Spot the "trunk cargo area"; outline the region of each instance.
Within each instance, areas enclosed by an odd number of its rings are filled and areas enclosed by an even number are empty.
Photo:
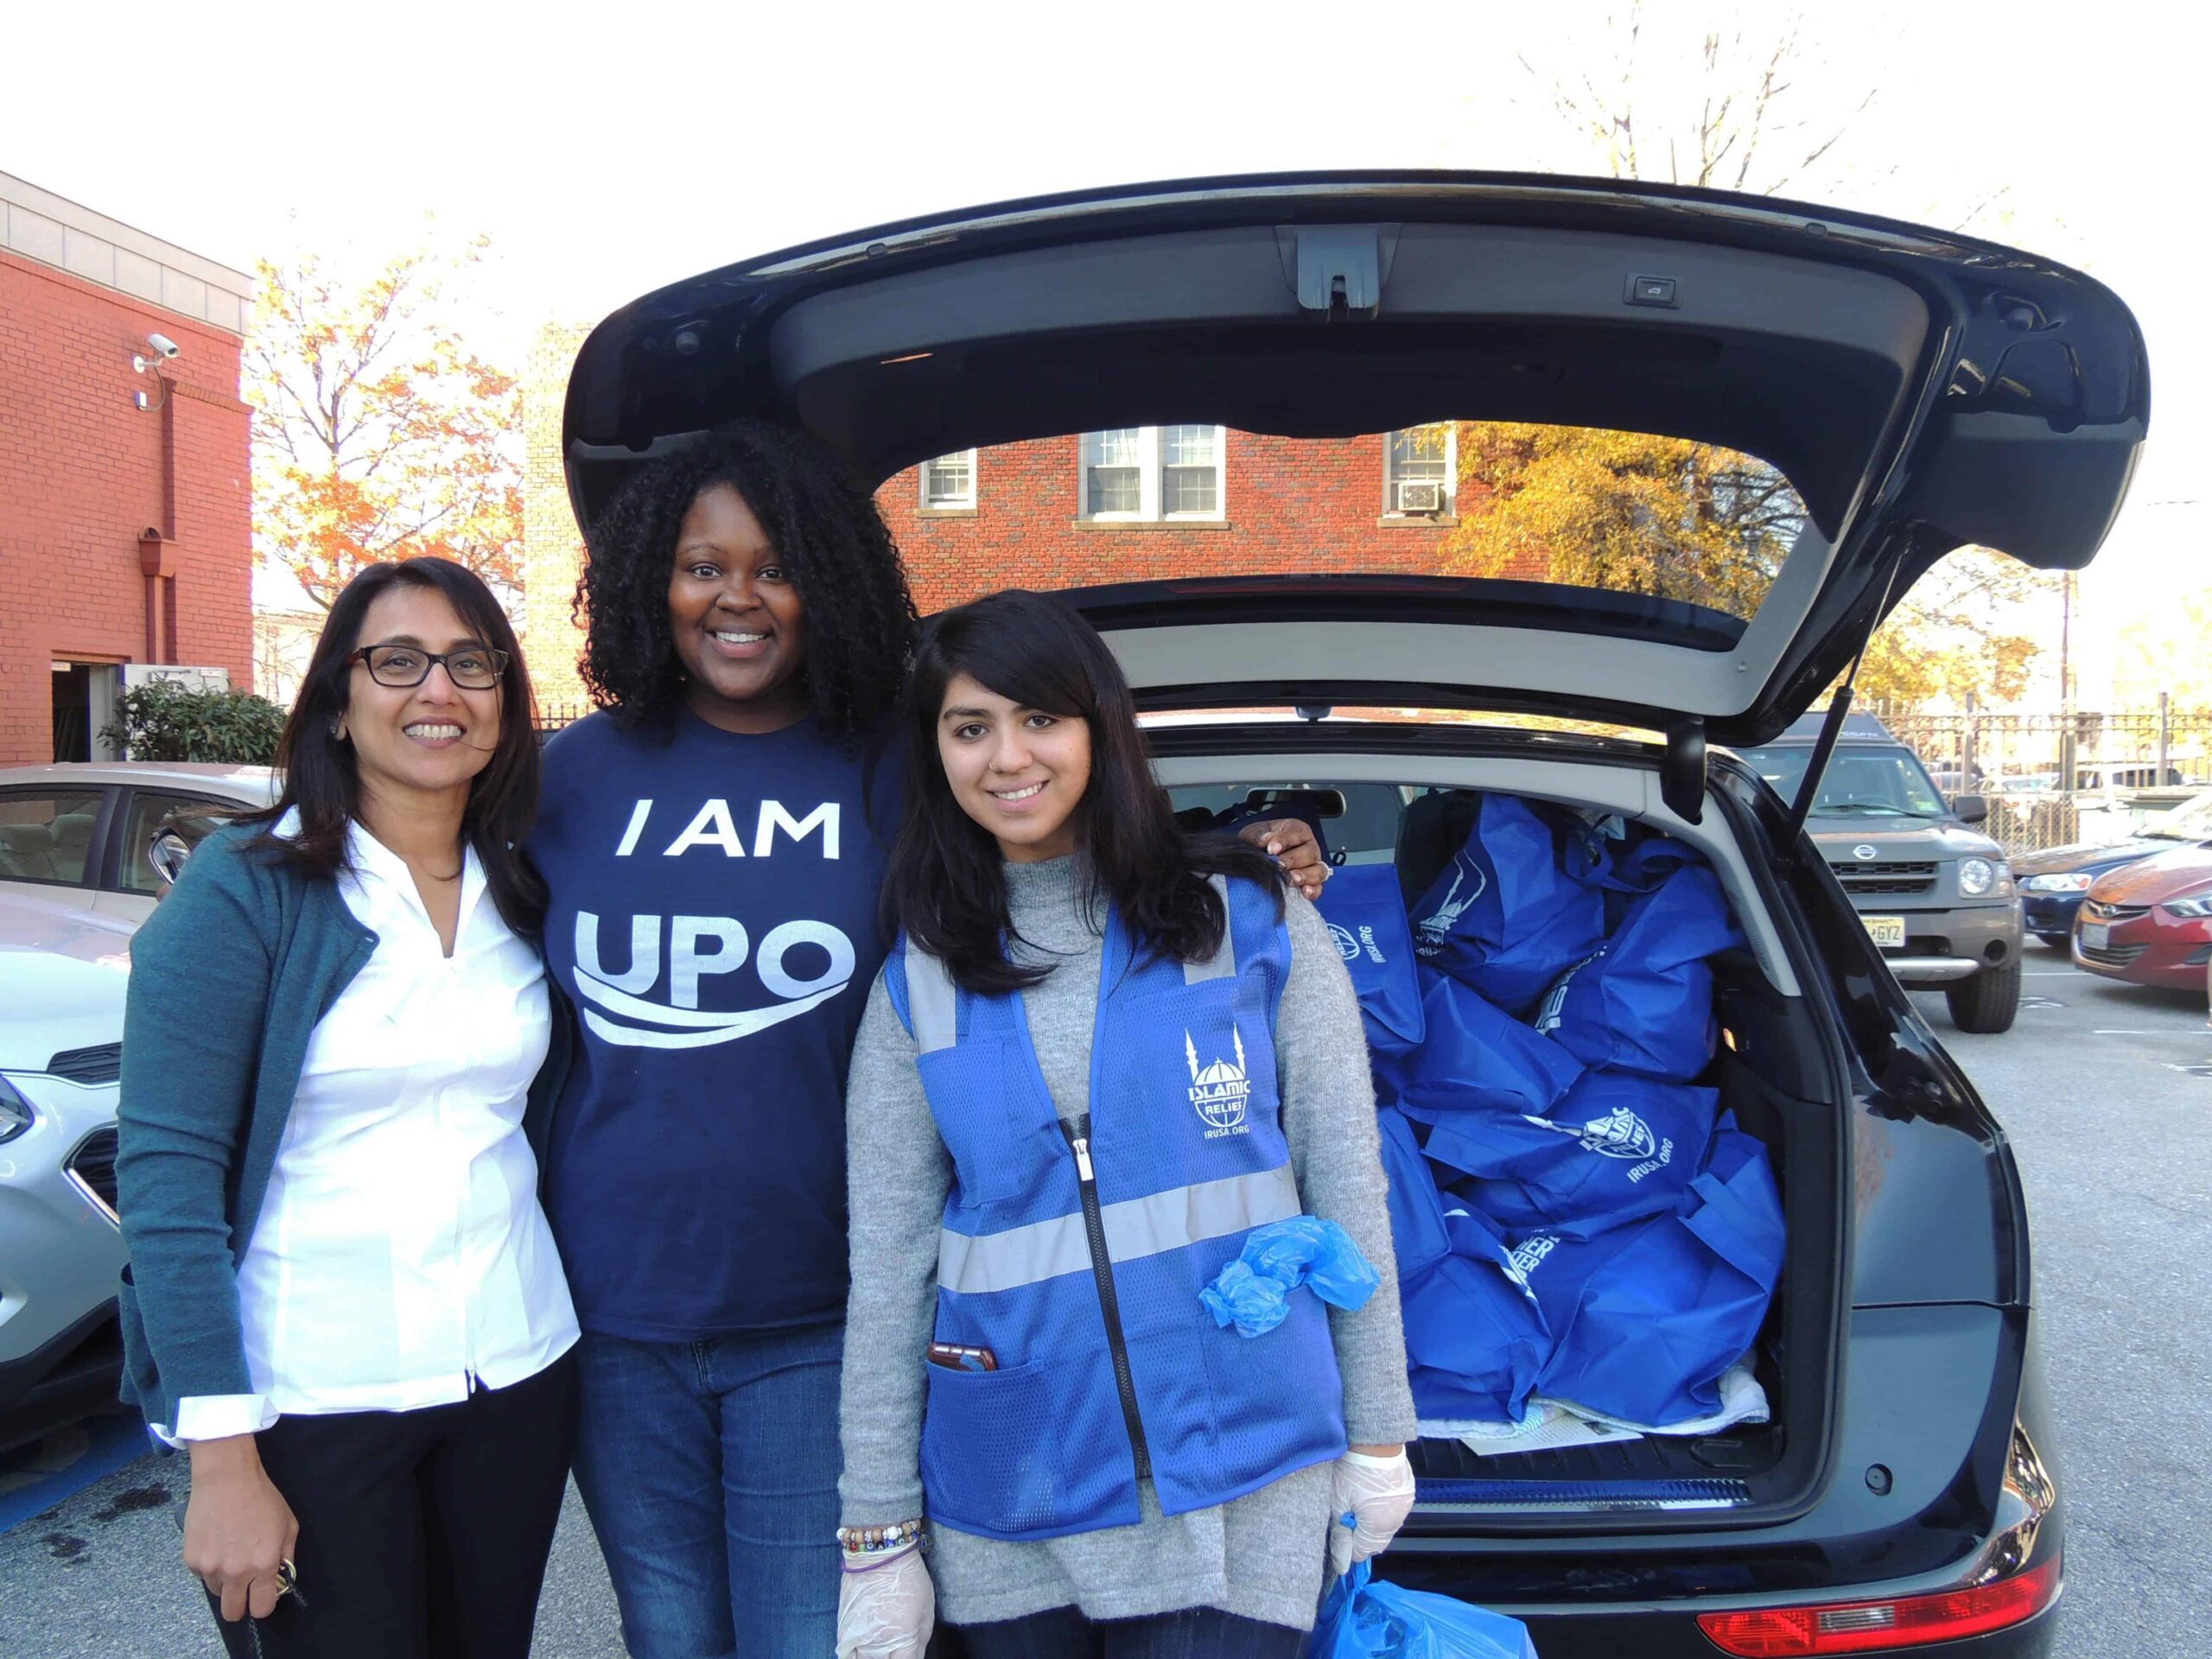
[[[1840,1068],[1789,966],[1795,929],[1777,920],[1781,897],[1762,868],[1769,858],[1747,817],[1717,810],[1719,791],[1694,828],[1658,805],[1656,779],[1623,777],[1628,767],[1563,767],[1534,788],[1497,789],[1478,762],[1462,766],[1472,786],[1437,782],[1437,768],[1361,755],[1355,777],[1312,763],[1249,757],[1221,769],[1194,755],[1162,766],[1179,811],[1204,806],[1222,820],[1294,813],[1315,824],[1341,873],[1372,865],[1394,868],[1411,939],[1428,943],[1421,906],[1450,888],[1446,867],[1463,849],[1468,799],[1488,793],[1533,809],[1546,823],[1601,824],[1618,847],[1662,836],[1713,872],[1742,939],[1710,957],[1711,1057],[1670,1090],[1683,1096],[1717,1095],[1715,1115],[1758,1142],[1780,1198],[1781,1268],[1742,1362],[1766,1399],[1764,1417],[1692,1433],[1648,1433],[1604,1441],[1522,1446],[1484,1437],[1471,1442],[1422,1400],[1423,1437],[1409,1451],[1421,1486],[1412,1532],[1586,1532],[1737,1525],[1792,1513],[1816,1495],[1833,1408],[1843,1237],[1846,1101]],[[1389,1114],[1394,1078],[1427,1062],[1418,1046],[1394,1060],[1377,1049],[1377,1091]],[[1338,930],[1376,1046],[1375,1003],[1357,970],[1351,932]],[[1532,1227],[1495,1223],[1516,1262],[1525,1258]],[[1478,1182],[1440,1198],[1448,1209],[1481,1209]],[[1635,895],[1617,895],[1607,925],[1613,941]],[[1557,987],[1521,1020],[1533,1027],[1560,1001]],[[1630,1148],[1611,1155],[1628,1159],[1651,1140],[1638,1117]],[[1422,962],[1421,981],[1432,998],[1441,971]],[[1578,774],[1604,778],[1604,788],[1577,791]],[[1389,891],[1378,874],[1344,887]],[[1517,783],[1533,775],[1525,761],[1503,770]],[[1211,772],[1253,782],[1194,782]],[[1394,1193],[1394,1224],[1404,1255],[1404,1228]],[[1621,812],[1624,798],[1648,804],[1649,810]],[[1457,1171],[1428,1161],[1430,1172],[1449,1180]],[[1408,1271],[1409,1349],[1414,1322]]]

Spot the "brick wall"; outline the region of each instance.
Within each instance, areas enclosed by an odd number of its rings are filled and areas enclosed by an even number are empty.
[[[1298,440],[1230,431],[1226,435],[1221,522],[1090,523],[1080,519],[1079,438],[1068,436],[1001,446],[977,453],[976,509],[944,512],[922,508],[918,470],[894,476],[877,494],[925,613],[1006,587],[1065,588],[1174,577],[1321,570],[1420,574],[1434,572],[1448,524],[1384,515],[1384,436],[1376,435],[1339,440]]]
[[[11,252],[0,251],[0,764],[52,758],[51,664],[60,660],[131,662],[165,659],[226,668],[238,688],[251,684],[249,412],[238,399],[240,341],[238,334]],[[175,540],[175,655],[162,643],[149,658],[138,537],[149,527]],[[169,336],[183,351],[161,370],[172,385],[166,410],[141,413],[131,399],[153,379],[132,372],[130,359],[153,331]]]

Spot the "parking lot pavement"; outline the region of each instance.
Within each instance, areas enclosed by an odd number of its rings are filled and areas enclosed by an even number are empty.
[[[2117,984],[2075,970],[2060,954],[2031,944],[2018,1023],[2002,1036],[1969,1036],[1950,1028],[1940,995],[1916,998],[2010,1135],[2028,1197],[2033,1231],[2034,1296],[2063,1441],[2057,1452],[2067,1521],[2067,1584],[2057,1652],[2064,1659],[2195,1659],[2207,1649],[2201,1625],[2212,1595],[2212,1039],[2204,997]]]
[[[1952,1030],[1938,995],[1920,999],[1932,1021],[2008,1129],[2023,1173],[2034,1223],[2036,1300],[2064,1441],[2056,1452],[2068,1518],[2068,1585],[2057,1652],[2064,1659],[2195,1659],[2205,1650],[2198,1625],[2212,1598],[2212,1038],[2202,999],[2116,985],[2074,971],[2061,956],[2031,946],[2023,1012],[2011,1033],[1978,1038]],[[196,1590],[180,1567],[175,1505],[186,1484],[181,1459],[142,1457],[0,1534],[0,1655],[35,1659],[213,1659],[221,1653]],[[572,1488],[550,1569],[535,1651],[544,1659],[593,1659],[622,1653],[603,1564]]]

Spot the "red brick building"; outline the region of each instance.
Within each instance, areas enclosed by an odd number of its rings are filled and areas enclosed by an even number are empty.
[[[238,398],[241,342],[252,296],[251,278],[0,173],[0,764],[92,757],[127,668],[161,663],[222,670],[240,690],[251,684],[249,411]]]

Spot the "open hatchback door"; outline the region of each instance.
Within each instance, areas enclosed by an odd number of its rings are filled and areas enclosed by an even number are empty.
[[[2113,522],[2146,430],[2149,391],[2142,337],[2121,302],[2082,274],[1973,239],[1767,200],[1613,181],[1412,173],[1206,181],[1043,199],[863,232],[709,273],[638,300],[592,334],[574,367],[563,430],[572,500],[587,525],[641,462],[733,421],[767,418],[818,435],[877,490],[926,608],[1008,585],[1063,589],[1104,632],[1147,707],[1156,772],[1181,811],[1311,814],[1340,865],[1389,866],[1332,886],[1379,895],[1381,932],[1338,928],[1345,960],[1383,959],[1376,938],[1446,939],[1472,902],[1456,863],[1499,821],[1533,824],[1530,892],[1577,846],[1616,870],[1649,851],[1696,865],[1724,936],[1662,1035],[1687,1045],[1684,1062],[1629,1084],[1602,1054],[1545,1097],[1591,1156],[1645,1156],[1656,1093],[1759,1148],[1783,1242],[1755,1262],[1773,1281],[1725,1354],[1758,1410],[1703,1419],[1618,1412],[1605,1436],[1533,1445],[1423,1406],[1419,1507],[1379,1573],[1525,1614],[1547,1658],[1713,1651],[1700,1623],[1828,1604],[1859,1652],[1870,1606],[1931,1643],[2006,1627],[1990,1655],[2045,1651],[2061,1544],[2053,1487],[2034,1447],[2050,1433],[2031,1329],[2025,1207],[2003,1134],[1935,1037],[1802,826],[1745,764],[1706,750],[1773,739],[1852,663],[1880,617],[1948,550],[1976,543],[2047,569],[2086,564]],[[1628,937],[1613,902],[1482,1029],[1550,1060],[1572,977]],[[1957,930],[1923,946],[2017,974],[2017,935],[1972,944]],[[1421,956],[1422,1064],[1446,1052],[1433,997],[1452,974]],[[1403,1123],[1393,1192],[1450,1161]],[[1525,1286],[1548,1259],[1519,1222],[1502,1241]],[[1591,1078],[1641,1093],[1611,1115],[1567,1103]],[[1554,728],[1561,720],[1663,733],[1664,745]],[[1510,1046],[1484,1039],[1436,1064],[1476,1071]],[[1993,903],[2009,903],[2009,871],[1981,860]],[[1664,1307],[1628,1337],[1681,1335]],[[1409,717],[1308,719],[1322,705]]]
[[[1229,430],[1311,441],[1477,422],[1666,437],[1725,462],[1690,467],[1682,508],[1650,497],[1618,504],[1609,555],[1563,575],[1538,544],[1505,560],[1453,547],[1426,569],[1348,553],[1319,533],[1221,576],[1142,581],[1109,561],[1080,596],[1149,705],[1406,704],[1518,709],[1686,731],[1738,746],[1773,737],[1836,677],[1884,612],[1945,551],[1978,543],[2044,569],[2086,564],[2113,521],[2147,426],[2144,342],[2126,306],[2091,278],[2034,257],[1954,235],[1778,201],[1644,184],[1522,176],[1408,173],[1224,179],[1050,197],[861,232],[713,272],[646,296],[599,326],[576,359],[565,416],[566,459],[578,518],[587,524],[637,461],[734,418],[776,418],[818,434],[873,483],[937,455],[1054,435]],[[1113,518],[1112,479],[1074,515]]]

